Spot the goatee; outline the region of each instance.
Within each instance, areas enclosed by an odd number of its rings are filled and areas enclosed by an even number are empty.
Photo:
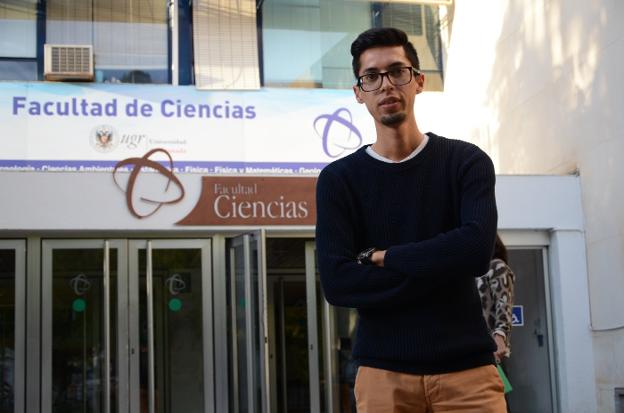
[[[399,113],[394,113],[382,116],[380,120],[383,125],[388,126],[393,126],[402,123],[406,118],[406,114],[403,112],[397,112]]]

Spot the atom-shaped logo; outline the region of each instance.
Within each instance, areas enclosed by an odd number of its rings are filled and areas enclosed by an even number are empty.
[[[126,194],[126,203],[131,214],[140,219],[146,218],[157,212],[163,205],[174,204],[180,201],[184,198],[185,193],[183,185],[173,172],[173,161],[171,155],[165,150],[161,148],[156,148],[146,153],[143,157],[139,158],[134,157],[123,160],[116,164],[113,171],[113,179],[117,187]],[[170,188],[172,181],[178,189],[180,193],[178,197],[171,199],[154,199],[142,196],[137,198],[144,202],[155,205],[152,211],[146,214],[141,214],[137,212],[133,202],[133,196],[135,189],[136,181],[143,168],[149,168],[153,169],[168,179],[162,194],[166,195]],[[117,180],[117,173],[118,169],[127,165],[133,165],[132,169],[125,188],[120,185]],[[154,153],[165,153],[169,161],[169,169],[159,163],[149,159]]]
[[[81,273],[73,277],[70,281],[70,285],[72,289],[76,295],[81,296],[85,294],[89,290],[91,286],[91,282],[87,278],[85,274]]]
[[[323,150],[329,157],[336,158],[348,151],[356,149],[362,145],[362,137],[360,132],[353,124],[353,120],[351,112],[346,108],[340,108],[331,114],[324,114],[317,117],[314,121],[313,126],[317,134],[322,139]],[[335,124],[342,125],[341,132],[336,132],[337,128],[331,128]],[[325,121],[322,131],[319,131],[318,125],[320,121]],[[345,117],[340,115],[346,113]]]
[[[165,283],[171,295],[177,295],[181,292],[186,288],[186,284],[181,275],[176,273],[166,279]]]

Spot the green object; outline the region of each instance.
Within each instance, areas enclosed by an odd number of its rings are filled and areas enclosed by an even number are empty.
[[[76,298],[72,303],[72,308],[74,311],[79,313],[84,311],[86,307],[86,302],[84,299],[80,298]]]
[[[170,310],[174,312],[175,312],[179,311],[182,307],[182,302],[180,299],[176,298],[172,298],[169,302],[168,305]]]
[[[502,368],[501,364],[497,364],[497,369],[500,377],[504,386],[504,393],[506,394],[512,391],[514,389],[513,388]]]

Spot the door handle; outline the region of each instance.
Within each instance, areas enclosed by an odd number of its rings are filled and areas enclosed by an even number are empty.
[[[537,340],[538,344],[539,347],[543,347],[544,343],[544,334],[542,334],[540,330],[536,329],[535,329],[533,333]]]
[[[541,329],[541,318],[537,318],[534,323],[534,331],[533,333],[537,340],[539,348],[544,346],[544,335]]]

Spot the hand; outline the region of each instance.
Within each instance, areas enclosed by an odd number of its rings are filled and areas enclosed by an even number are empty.
[[[500,362],[504,356],[505,357],[507,353],[507,345],[506,345],[504,337],[498,334],[494,334],[494,340],[497,346],[497,350],[494,352],[494,356],[496,361],[496,363],[501,363]]]
[[[384,260],[386,251],[384,250],[379,250],[381,251],[376,251],[372,254],[371,258],[371,262],[375,265],[381,267],[385,266],[384,265]]]

